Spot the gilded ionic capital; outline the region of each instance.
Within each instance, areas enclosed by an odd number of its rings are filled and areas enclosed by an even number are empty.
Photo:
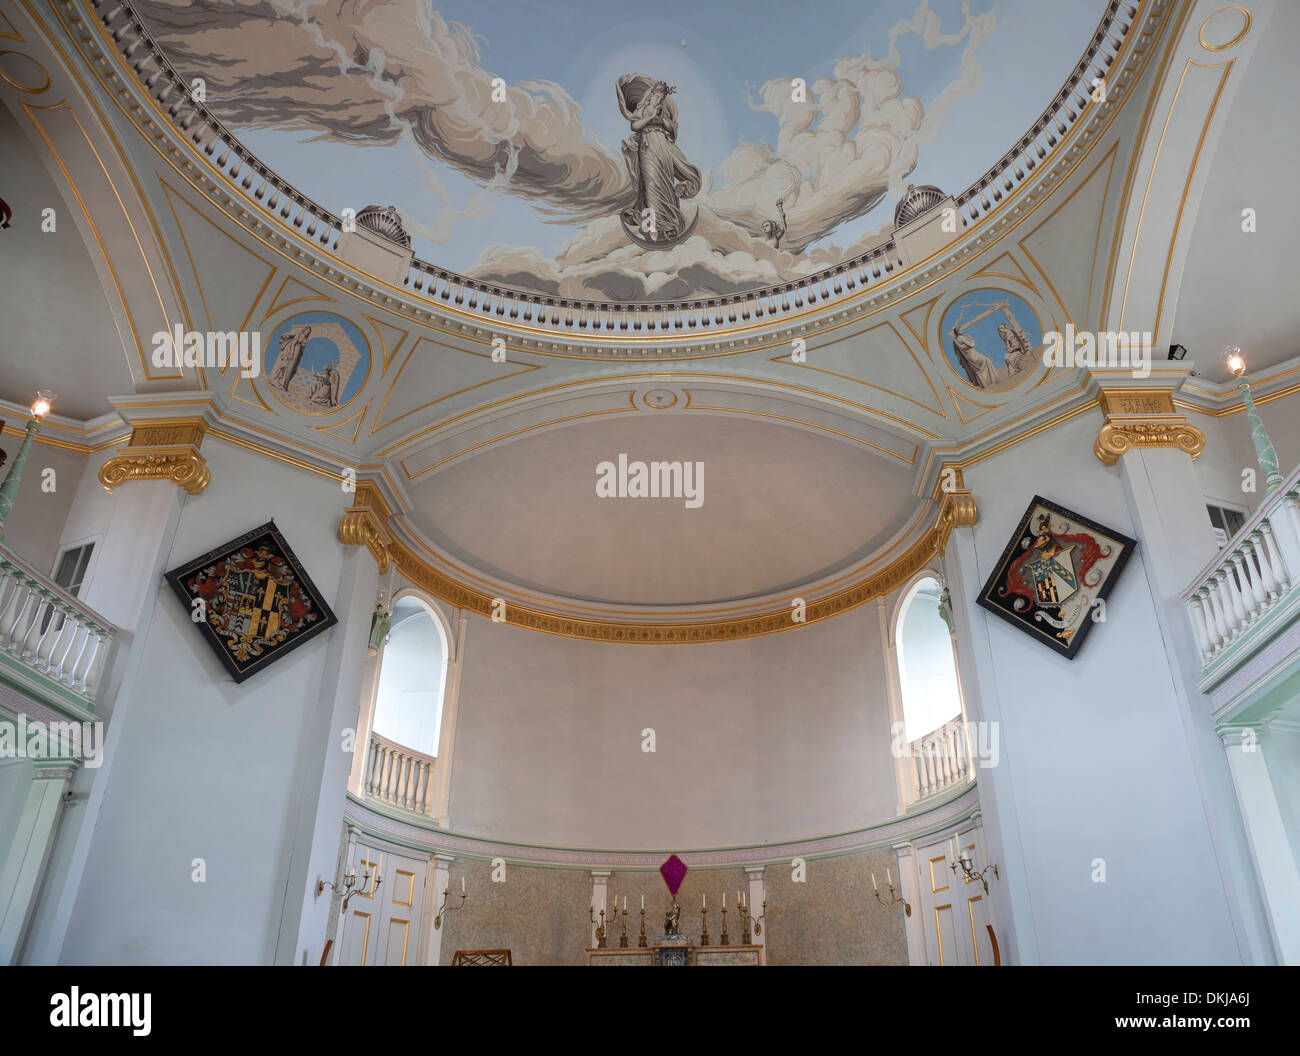
[[[346,510],[339,524],[338,533],[340,541],[346,545],[362,545],[369,549],[376,561],[380,575],[389,570],[393,540],[385,525],[392,512],[378,489],[368,482],[357,484],[353,505]]]
[[[102,465],[98,473],[98,481],[109,492],[130,480],[166,480],[176,484],[192,495],[200,493],[210,482],[211,474],[205,459],[198,451],[206,429],[201,419],[170,419],[134,425],[130,440]]]
[[[1094,455],[1106,465],[1115,465],[1123,454],[1136,448],[1172,447],[1180,449],[1195,459],[1205,447],[1206,440],[1202,431],[1177,412],[1173,402],[1171,389],[1109,389],[1102,392],[1099,399],[1106,420],[1100,430],[1094,445]]]
[[[966,489],[961,469],[952,465],[946,465],[941,468],[938,488],[936,494],[940,506],[935,528],[935,549],[940,558],[944,555],[949,537],[954,528],[974,525],[978,518],[978,508],[972,493]]]

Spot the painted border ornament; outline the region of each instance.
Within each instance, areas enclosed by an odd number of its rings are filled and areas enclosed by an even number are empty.
[[[339,622],[304,570],[272,520],[191,561],[167,572],[165,577],[237,684]]]
[[[980,606],[1006,620],[1067,659],[1072,659],[1094,624],[1104,619],[1105,601],[1137,544],[1133,539],[1035,495],[977,600]]]

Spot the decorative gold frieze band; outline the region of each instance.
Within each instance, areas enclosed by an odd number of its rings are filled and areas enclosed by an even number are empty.
[[[193,495],[202,492],[210,482],[211,475],[206,461],[198,451],[206,430],[201,419],[164,419],[134,425],[127,446],[116,449],[117,453],[102,465],[98,474],[99,483],[109,492],[129,480],[169,480]]]
[[[1099,401],[1106,420],[1099,432],[1094,448],[1095,456],[1106,465],[1116,465],[1120,456],[1136,448],[1176,447],[1195,459],[1205,447],[1206,440],[1202,431],[1191,423],[1174,407],[1172,389],[1108,389],[1102,391]]]
[[[882,570],[827,597],[806,603],[796,622],[794,606],[738,618],[682,623],[604,621],[571,617],[508,602],[503,613],[508,624],[555,635],[596,641],[638,644],[672,644],[726,641],[779,632],[834,617],[896,590],[942,554],[953,528],[975,524],[977,507],[956,466],[944,466],[936,496],[940,511],[931,527],[894,562]],[[491,595],[452,578],[434,568],[404,543],[392,537],[384,527],[390,513],[378,490],[369,484],[359,484],[355,504],[346,511],[339,527],[339,538],[346,544],[368,546],[384,574],[390,556],[408,582],[451,605],[492,618],[500,618],[499,601]]]

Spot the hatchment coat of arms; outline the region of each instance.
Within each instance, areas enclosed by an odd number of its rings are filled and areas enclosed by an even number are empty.
[[[1104,601],[1136,544],[1132,540],[1036,495],[978,600],[980,605],[1007,620],[1068,658],[1072,659],[1092,625],[1105,619]]]
[[[166,577],[236,682],[240,682],[292,649],[337,623],[337,619],[304,571],[272,521],[221,547],[167,573]]]

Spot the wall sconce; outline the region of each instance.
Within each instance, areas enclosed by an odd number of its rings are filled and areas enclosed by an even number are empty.
[[[447,909],[447,904],[449,896],[449,886],[444,888],[443,900],[438,910],[434,923],[435,929],[440,929],[443,918],[445,914],[463,907],[467,897],[465,885],[465,877],[461,876],[462,886],[461,901],[459,905],[453,906]]]
[[[900,903],[904,906],[905,916],[910,917],[912,910],[910,904],[895,892],[891,871],[887,868],[887,882],[891,898],[887,901],[882,898],[874,872],[872,874],[873,887],[876,899],[883,906],[887,907],[893,904]]]
[[[959,865],[962,871],[962,878],[968,882],[979,880],[982,884],[985,894],[989,894],[989,887],[986,877],[987,872],[993,870],[995,878],[999,878],[998,867],[992,864],[977,872],[974,868],[974,860],[973,853],[965,849],[954,851],[954,847],[959,846],[957,836],[950,843],[950,854],[952,858],[950,865],[951,871],[956,875]]]
[[[753,926],[753,936],[762,936],[762,923],[766,915],[766,892],[764,886],[763,893],[763,899],[760,914],[757,918],[752,917],[749,904],[746,899],[743,892],[740,893],[740,908],[744,917],[742,935],[742,945],[752,945],[751,930],[751,922]]]
[[[359,884],[355,870],[349,869],[343,877],[343,883],[341,887],[333,882],[319,879],[316,890],[316,898],[320,897],[326,887],[330,888],[343,894],[341,912],[346,912],[348,904],[353,896],[366,888],[370,881],[371,874],[367,871],[363,875]],[[377,869],[371,894],[377,888],[382,880]]]

